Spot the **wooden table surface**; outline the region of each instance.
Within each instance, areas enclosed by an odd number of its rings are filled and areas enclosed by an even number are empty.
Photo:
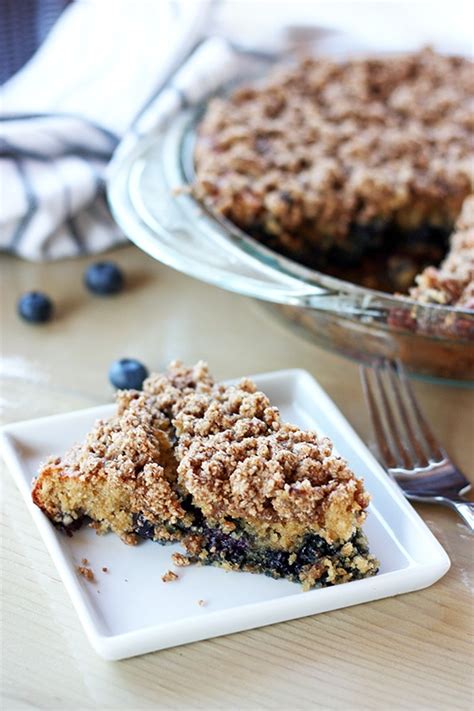
[[[297,709],[472,709],[473,539],[453,512],[434,506],[417,506],[418,511],[449,554],[453,565],[447,575],[432,587],[414,593],[188,645],[116,663],[101,661],[89,646],[70,601],[11,477],[2,475],[2,584],[3,644],[1,689],[4,709]],[[108,365],[119,356],[138,357],[152,369],[159,369],[176,356],[187,362],[207,359],[217,379],[289,367],[300,367],[312,372],[366,442],[371,432],[355,364],[308,344],[277,323],[255,302],[194,281],[158,264],[131,246],[112,254],[127,272],[128,288],[122,295],[107,299],[93,298],[82,286],[83,269],[90,259],[45,265],[28,264],[6,256],[1,258],[2,310],[1,405],[4,423],[101,404],[112,399],[107,377]],[[416,382],[416,390],[441,440],[467,475],[474,473],[474,391]],[[14,311],[18,294],[37,287],[48,292],[57,303],[57,315],[51,325],[36,327],[21,322]]]

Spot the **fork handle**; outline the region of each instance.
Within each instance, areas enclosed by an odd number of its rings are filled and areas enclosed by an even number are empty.
[[[448,500],[447,498],[446,502],[450,507],[457,511],[457,512],[471,531],[474,532],[474,502],[470,502],[464,501],[463,502]]]

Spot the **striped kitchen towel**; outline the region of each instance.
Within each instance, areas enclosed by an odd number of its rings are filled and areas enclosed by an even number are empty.
[[[124,134],[131,140],[152,122],[157,125],[186,102],[196,102],[232,73],[237,54],[223,39],[201,39],[213,0],[190,2],[186,0],[141,0],[140,4],[127,0],[115,0],[112,6],[99,0],[79,0],[65,11],[36,55],[3,87],[0,120],[0,249],[31,260],[60,259],[104,250],[126,240],[109,214],[105,199],[104,182],[106,166]]]

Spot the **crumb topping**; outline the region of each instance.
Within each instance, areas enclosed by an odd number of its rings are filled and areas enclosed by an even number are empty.
[[[194,194],[201,200],[242,227],[273,236],[286,249],[295,251],[308,241],[324,249],[327,238],[340,243],[350,236],[351,225],[393,220],[405,229],[415,228],[424,221],[437,225],[452,225],[471,186],[474,83],[473,63],[465,58],[441,55],[427,49],[413,54],[376,58],[360,58],[342,62],[316,57],[276,69],[266,80],[236,90],[227,98],[213,98],[200,125],[195,155],[196,175]]]

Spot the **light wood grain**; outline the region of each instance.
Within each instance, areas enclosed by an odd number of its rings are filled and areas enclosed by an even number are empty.
[[[19,709],[464,709],[472,709],[473,539],[452,512],[432,506],[416,507],[450,555],[453,567],[441,581],[424,591],[168,650],[117,663],[105,663],[95,655],[84,636],[70,602],[25,507],[8,474],[2,477],[2,579],[3,653],[1,663],[3,708],[7,711]],[[125,294],[105,300],[88,295],[81,284],[85,260],[47,265],[32,265],[3,257],[0,275],[2,286],[2,398],[4,422],[61,412],[105,402],[112,398],[106,372],[112,359],[126,355],[138,357],[156,370],[177,356],[189,362],[205,358],[219,379],[287,367],[303,367],[312,372],[367,442],[369,427],[355,364],[318,349],[294,336],[249,300],[206,286],[162,267],[131,246],[112,254],[126,269],[131,285]],[[417,382],[416,389],[437,433],[465,472],[474,472],[474,392]],[[33,288],[45,288],[58,304],[58,319],[44,328],[22,324],[15,315],[15,300],[22,291]]]

